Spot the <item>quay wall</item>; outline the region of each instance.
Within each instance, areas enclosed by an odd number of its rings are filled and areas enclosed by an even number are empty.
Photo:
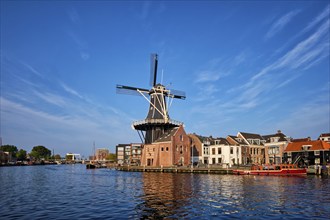
[[[139,172],[155,172],[174,173],[195,173],[214,174],[233,174],[233,169],[227,168],[229,169],[223,168],[200,168],[180,167],[153,167],[133,166],[121,166],[116,168],[116,169],[120,171]]]

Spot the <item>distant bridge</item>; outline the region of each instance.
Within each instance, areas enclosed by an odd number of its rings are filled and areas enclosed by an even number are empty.
[[[67,152],[66,157],[71,156],[73,161],[81,161],[81,155],[80,154],[72,153],[68,153]]]

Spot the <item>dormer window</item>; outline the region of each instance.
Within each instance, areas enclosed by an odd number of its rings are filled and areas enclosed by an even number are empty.
[[[313,146],[309,145],[303,145],[302,148],[302,150],[307,151]]]

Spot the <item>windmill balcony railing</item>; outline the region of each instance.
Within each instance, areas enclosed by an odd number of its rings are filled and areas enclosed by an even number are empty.
[[[183,123],[179,121],[173,120],[167,120],[167,123],[165,119],[143,119],[145,120],[141,120],[133,122],[132,126],[137,126],[145,124],[162,124],[164,123],[177,125],[178,126],[183,125]]]

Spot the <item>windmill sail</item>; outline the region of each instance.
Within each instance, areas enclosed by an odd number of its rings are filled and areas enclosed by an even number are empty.
[[[152,87],[150,90],[147,89],[129,86],[119,85],[116,86],[117,93],[122,94],[129,94],[142,95],[149,103],[149,109],[147,115],[145,119],[140,121],[134,122],[132,126],[143,134],[139,136],[144,138],[144,143],[148,144],[152,143],[172,128],[180,126],[183,123],[179,122],[170,120],[168,112],[168,108],[166,100],[167,98],[172,100],[173,98],[180,99],[185,99],[186,97],[184,92],[177,90],[169,90],[161,84],[157,84],[158,54],[151,54],[151,62],[150,83]],[[145,135],[142,133],[145,132]]]
[[[158,55],[156,54],[151,54],[151,58],[150,65],[151,63],[150,70],[151,70],[150,75],[150,86],[155,86],[156,84],[157,79],[157,75],[158,59]]]

